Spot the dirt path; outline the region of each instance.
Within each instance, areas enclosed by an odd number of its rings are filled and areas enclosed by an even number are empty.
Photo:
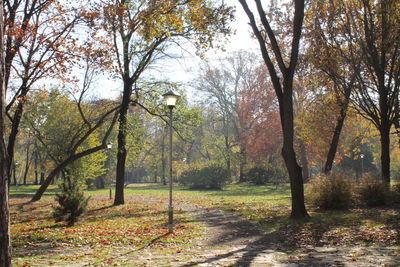
[[[180,255],[174,258],[174,262],[170,262],[170,265],[177,266],[285,266],[367,266],[400,266],[400,253],[399,248],[389,247],[312,247],[304,249],[290,250],[280,247],[277,237],[272,234],[267,234],[254,223],[224,211],[216,210],[209,210],[189,204],[180,204],[179,207],[192,213],[205,224],[205,231],[202,239],[197,241],[197,246],[189,252],[190,258]]]

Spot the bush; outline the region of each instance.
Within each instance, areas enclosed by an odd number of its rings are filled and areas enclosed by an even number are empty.
[[[350,179],[342,175],[336,174],[331,174],[329,175],[321,175],[313,179],[308,183],[306,195],[307,199],[315,206],[325,210],[340,209],[345,209],[349,207],[352,203],[352,199],[351,184]]]
[[[198,165],[194,165],[188,170],[182,172],[180,178],[180,183],[187,186],[191,189],[216,189],[220,190],[224,184],[228,181],[229,177],[229,173],[227,169],[217,164],[213,164],[208,166],[203,167]]]
[[[389,198],[389,194],[390,194],[388,185],[377,175],[367,175],[362,179],[358,189],[358,196],[361,203],[366,205],[370,207],[386,205]]]
[[[397,183],[392,186],[392,191],[398,194],[400,194],[400,183]]]
[[[253,184],[260,185],[266,184],[270,182],[271,182],[271,178],[273,175],[274,174],[270,170],[260,167],[253,167],[245,174],[246,180],[252,182]]]
[[[392,186],[390,194],[390,202],[396,203],[400,203],[400,183],[397,183],[393,185]]]
[[[53,208],[53,217],[56,222],[64,221],[68,223],[69,227],[73,225],[77,222],[79,217],[86,211],[88,203],[89,198],[85,198],[83,193],[79,188],[77,182],[72,182],[67,178],[68,181],[64,182],[61,186],[61,192],[56,195],[55,199],[59,204],[59,206]]]
[[[270,183],[285,182],[288,180],[287,173],[285,169],[279,167],[279,166],[272,165],[268,165],[264,167],[254,167],[249,170],[245,175],[246,180],[249,181],[254,184],[258,185],[262,185]]]

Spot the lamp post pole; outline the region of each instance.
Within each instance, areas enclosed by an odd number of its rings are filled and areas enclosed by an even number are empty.
[[[168,232],[171,233],[173,232],[173,210],[172,187],[173,183],[172,178],[172,125],[173,117],[172,109],[173,111],[173,106],[169,106],[169,122],[170,120],[169,127],[169,145],[170,149],[169,154],[169,197],[168,224]]]
[[[173,202],[172,189],[173,185],[172,172],[172,134],[173,112],[173,108],[175,107],[176,103],[180,96],[172,91],[166,92],[163,96],[169,109],[169,163],[169,193],[168,214],[168,232],[171,233],[173,232]]]

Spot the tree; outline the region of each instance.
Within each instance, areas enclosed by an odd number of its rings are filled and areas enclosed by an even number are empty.
[[[265,67],[261,65],[246,79],[246,83],[243,90],[240,95],[239,104],[239,119],[243,128],[241,131],[242,139],[246,146],[246,151],[250,160],[259,165],[263,160],[267,159],[267,163],[272,161],[282,145],[282,137],[281,128],[279,120],[279,109],[272,84],[267,77],[267,71]]]
[[[239,113],[239,105],[242,92],[249,82],[248,80],[255,71],[256,64],[253,61],[254,55],[243,51],[238,51],[224,58],[219,58],[217,64],[206,63],[202,68],[199,78],[195,86],[198,91],[202,92],[208,97],[207,101],[209,105],[214,105],[218,111],[222,124],[222,131],[224,138],[224,146],[226,161],[226,167],[231,174],[231,164],[235,149],[239,150],[238,154],[239,168],[239,182],[244,182],[244,177],[243,173],[247,156],[245,143],[243,139],[244,133],[247,129],[245,125],[246,121],[241,119]]]
[[[295,121],[298,139],[302,141],[308,148],[310,163],[317,167],[324,172],[326,171],[326,166],[327,156],[332,148],[332,136],[333,131],[337,126],[338,115],[342,107],[338,103],[336,95],[329,91],[325,91],[325,87],[317,92],[310,84],[307,89],[311,91],[315,90],[308,99],[304,99],[302,102],[303,107],[299,110]],[[345,153],[343,146],[344,142],[338,142],[335,147],[335,159],[338,163]],[[340,130],[341,141],[345,141],[347,132],[346,129]]]
[[[299,45],[301,36],[304,14],[305,0],[294,0],[294,12],[290,56],[285,57],[279,44],[260,0],[255,0],[257,11],[261,21],[261,25],[258,25],[253,13],[248,5],[246,0],[239,0],[243,8],[249,19],[251,28],[259,43],[262,56],[267,67],[278,99],[283,137],[283,143],[282,154],[290,179],[292,202],[291,218],[298,219],[309,217],[304,204],[304,193],[302,173],[302,168],[298,165],[294,148],[294,127],[293,104],[293,83],[299,52]],[[274,61],[271,57],[274,56]]]
[[[58,1],[46,0],[25,1],[5,0],[3,4],[5,15],[5,67],[4,71],[5,79],[5,86],[10,100],[6,107],[6,113],[11,123],[11,130],[8,136],[7,151],[10,159],[8,163],[8,173],[11,174],[11,166],[14,156],[15,146],[26,102],[29,101],[29,92],[38,81],[47,78],[60,78],[67,79],[67,74],[70,70],[78,48],[76,37],[72,36],[74,26],[85,18],[77,11],[81,9],[62,4]]]
[[[355,88],[352,95],[352,101],[358,112],[373,123],[380,133],[382,178],[385,182],[390,183],[390,131],[398,118],[398,98],[400,83],[400,74],[399,70],[400,60],[400,40],[398,32],[398,26],[400,22],[399,14],[400,10],[397,1],[389,0],[372,1],[368,0],[359,0],[355,1],[315,1],[319,8],[324,5],[323,11],[329,11],[336,10],[340,12],[337,16],[317,16],[316,25],[329,25],[333,18],[340,17],[346,31],[341,32],[343,38],[338,40],[346,45],[337,49],[342,54],[348,55],[342,60],[345,64],[340,67],[355,75]]]
[[[53,180],[59,173],[63,171],[71,164],[84,157],[100,151],[106,148],[108,138],[112,129],[116,122],[118,107],[113,102],[102,100],[84,103],[82,96],[76,103],[71,102],[66,95],[61,94],[56,90],[52,92],[43,91],[37,96],[39,104],[33,105],[27,114],[27,120],[31,122],[31,127],[35,132],[36,136],[41,144],[45,147],[46,152],[55,164],[54,168],[50,171],[38,190],[33,197],[31,201],[36,201],[40,199],[42,195]],[[100,141],[92,143],[89,140],[98,134]],[[58,117],[58,114],[66,114],[66,108],[71,116]]]
[[[161,100],[159,96],[165,91],[165,87],[172,87],[174,91],[179,91],[181,98],[174,109],[173,124],[173,128],[177,134],[176,135],[175,147],[173,153],[174,161],[179,161],[185,159],[185,163],[191,162],[193,144],[195,139],[192,131],[200,125],[200,111],[196,108],[190,108],[184,93],[177,84],[165,83],[158,83],[153,89],[152,96],[154,97],[140,101],[143,103],[134,103],[137,105],[141,105],[143,109],[129,112],[136,114],[136,117],[140,119],[140,129],[129,129],[128,134],[132,137],[143,131],[144,133],[136,138],[129,142],[128,148],[130,152],[127,159],[128,165],[145,170],[146,174],[154,177],[152,181],[156,181],[159,174],[161,175],[161,181],[166,183],[166,177],[165,177],[167,158],[166,159],[167,144],[166,139],[168,135],[168,124],[169,120],[167,116],[169,110]]]
[[[9,178],[8,173],[8,162],[9,160],[6,147],[5,135],[6,131],[5,126],[6,115],[5,111],[6,99],[5,74],[4,71],[5,67],[4,62],[4,17],[3,10],[1,7],[0,14],[0,241],[0,266],[11,266],[11,250],[10,227],[8,203],[8,182]],[[3,0],[0,0],[0,6],[3,6]]]
[[[313,2],[306,14],[306,31],[308,51],[304,59],[311,63],[312,67],[318,69],[310,76],[315,76],[314,80],[318,81],[320,86],[324,88],[326,93],[335,101],[339,108],[337,112],[335,124],[332,128],[333,129],[324,167],[324,173],[328,173],[331,171],[337,150],[341,133],[346,117],[352,91],[356,83],[356,76],[359,71],[359,63],[355,56],[357,53],[356,48],[348,45],[354,35],[352,27],[342,19],[338,19],[342,14],[343,10],[330,5],[316,5]],[[352,68],[348,68],[348,58],[353,58]]]
[[[207,48],[212,42],[217,33],[229,33],[226,22],[232,18],[231,9],[222,4],[218,6],[214,1],[205,0],[183,1],[170,0],[164,1],[153,0],[149,1],[138,0],[132,1],[118,0],[111,4],[106,1],[100,6],[104,20],[103,29],[112,37],[113,49],[116,64],[115,68],[116,72],[121,78],[123,82],[123,88],[121,106],[119,113],[118,146],[116,180],[115,205],[124,204],[124,180],[126,159],[127,155],[126,146],[127,116],[128,108],[133,94],[137,100],[143,92],[140,88],[134,86],[148,66],[166,53],[169,45],[181,38],[195,38],[198,48]]]

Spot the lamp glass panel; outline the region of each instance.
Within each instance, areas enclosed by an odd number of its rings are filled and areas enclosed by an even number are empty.
[[[165,96],[165,99],[167,106],[174,106],[176,105],[177,97],[175,96]]]

